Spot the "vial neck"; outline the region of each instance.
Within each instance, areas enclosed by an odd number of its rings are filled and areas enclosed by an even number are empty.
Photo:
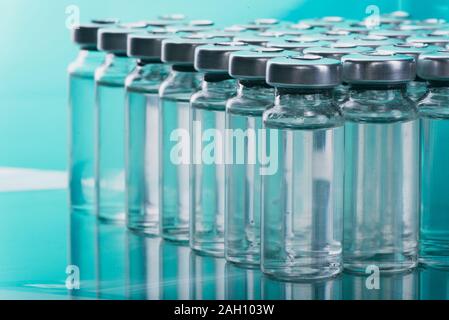
[[[274,93],[274,88],[269,85],[264,81],[266,80],[239,80],[238,83],[238,87],[237,92],[239,96],[252,97],[257,97],[262,96],[265,94],[270,95]]]
[[[202,84],[202,90],[204,91],[218,93],[225,93],[231,91],[235,92],[236,86],[236,81],[227,74],[223,74],[219,73],[220,74],[204,74]]]
[[[195,73],[197,72],[194,67],[193,65],[173,65],[172,67],[172,71],[176,72]]]
[[[150,65],[160,65],[164,63],[159,59],[137,59],[137,66],[142,67],[144,67]]]
[[[434,95],[449,96],[449,81],[431,81],[429,82],[428,83],[428,89],[429,93]]]
[[[105,57],[104,53],[97,50],[83,49],[82,48],[79,52],[76,60],[80,62],[89,63],[95,63],[100,61],[101,62],[103,61]]]
[[[327,88],[325,89],[321,88],[276,88],[275,93],[276,97],[275,102],[276,105],[288,105],[292,103],[297,103],[303,105],[301,106],[307,105],[311,107],[315,106],[319,106],[323,101],[329,102],[333,101],[333,88]]]
[[[372,85],[374,84],[366,85],[353,84],[349,86],[349,97],[354,100],[362,100],[366,99],[383,100],[387,101],[397,99],[402,99],[407,98],[407,84],[392,84]]]

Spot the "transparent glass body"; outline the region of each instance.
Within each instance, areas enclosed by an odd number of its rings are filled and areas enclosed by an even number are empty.
[[[81,50],[76,59],[68,68],[69,80],[69,176],[70,201],[73,211],[95,212],[95,200],[94,175],[95,161],[95,149],[94,145],[95,135],[95,88],[94,77],[95,71],[104,61],[105,54],[95,50]]]
[[[159,87],[168,74],[170,68],[166,65],[152,61],[139,61],[135,70],[130,74],[126,80],[126,178],[127,224],[130,229],[150,235],[159,235]]]
[[[192,161],[191,170],[192,181],[191,188],[191,208],[190,245],[192,249],[201,253],[224,258],[225,190],[225,174],[224,143],[226,102],[236,91],[236,81],[228,76],[219,74],[210,76],[206,74],[202,83],[202,89],[191,97],[191,117],[192,121],[191,138]]]
[[[134,60],[125,56],[121,56],[108,54],[105,63],[95,72],[96,88],[96,167],[95,173],[96,177],[96,188],[98,215],[101,219],[112,221],[125,221],[125,79],[132,70],[135,64]]]
[[[189,195],[190,189],[190,100],[193,93],[199,91],[201,80],[200,75],[190,66],[173,66],[169,77],[162,83],[159,93],[161,101],[159,112],[159,136],[160,142],[159,146],[160,172],[160,218],[162,237],[169,240],[188,243],[189,239],[190,201]]]
[[[449,197],[445,191],[449,178],[449,171],[447,167],[449,160],[449,151],[447,144],[449,137],[449,83],[434,83],[430,84],[428,93],[418,102],[418,110],[420,115],[421,127],[421,208],[420,259],[426,264],[436,267],[449,268]]]
[[[225,255],[227,260],[235,263],[258,266],[260,262],[261,193],[262,177],[260,173],[259,156],[260,136],[262,132],[262,113],[274,103],[274,88],[267,86],[264,81],[240,81],[236,97],[231,98],[227,103],[226,110],[226,129],[232,130],[232,135],[226,136],[226,155],[232,155],[231,161],[226,163],[226,198],[225,231]]]
[[[382,272],[397,272],[411,269],[417,265],[417,256],[419,221],[419,125],[416,106],[407,95],[405,85],[385,85],[376,87],[364,86],[351,86],[348,99],[341,107],[346,120],[345,131],[345,212],[344,229],[344,265],[348,270],[364,274],[368,267],[375,266]]]
[[[263,153],[277,161],[277,169],[262,176],[262,272],[277,278],[287,280],[308,280],[325,278],[337,275],[342,269],[343,180],[344,158],[344,121],[338,107],[334,102],[332,90],[308,89],[277,89],[275,105],[264,113],[264,126],[266,130],[266,149]]]

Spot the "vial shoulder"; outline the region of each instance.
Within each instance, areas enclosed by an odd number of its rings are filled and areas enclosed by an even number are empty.
[[[356,99],[351,99],[349,96],[340,106],[343,116],[347,121],[360,122],[402,122],[414,120],[418,118],[418,110],[416,106],[416,103],[407,97],[400,99],[391,99],[387,100],[381,99],[368,99],[364,100]]]
[[[268,96],[259,96],[249,97],[238,95],[227,100],[226,106],[226,111],[231,114],[242,115],[246,115],[261,116],[263,113],[265,111],[273,105],[274,97]]]
[[[423,117],[439,119],[449,119],[449,95],[443,94],[435,94],[428,92],[417,102],[417,106],[418,112],[420,117]]]
[[[206,90],[200,90],[191,96],[190,102],[192,109],[203,109],[221,111],[225,111],[226,107],[227,101],[234,96],[234,92],[214,92]]]
[[[161,85],[165,79],[169,75],[163,70],[158,71],[156,70],[152,70],[136,67],[128,76],[125,81],[125,85],[128,91],[133,91],[146,93],[147,92],[158,92]]]
[[[182,97],[182,99],[187,99],[189,102],[191,96],[200,89],[200,80],[196,74],[192,73],[181,74],[176,72],[171,72],[160,85],[159,92],[160,97],[163,98],[170,99],[178,97]]]
[[[306,107],[285,105],[274,105],[263,113],[263,119],[265,127],[280,128],[300,129],[304,130],[323,129],[344,126],[344,119],[337,105],[332,102],[321,104],[312,108],[309,106]]]

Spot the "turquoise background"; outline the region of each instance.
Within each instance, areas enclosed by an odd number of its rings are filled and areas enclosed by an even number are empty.
[[[368,5],[377,4],[383,13],[401,9],[411,12],[414,18],[422,18],[435,16],[448,18],[448,0],[433,0],[429,1],[415,0],[295,0],[234,0],[230,1],[218,0],[131,0],[127,1],[111,0],[1,0],[0,5],[0,25],[2,45],[0,51],[0,72],[2,79],[0,87],[0,166],[37,168],[64,170],[67,162],[67,102],[66,66],[76,57],[76,47],[71,43],[69,30],[65,27],[67,5],[77,5],[80,9],[81,21],[87,21],[93,17],[117,17],[125,21],[151,19],[162,13],[183,12],[193,19],[213,19],[221,26],[246,22],[257,17],[272,17],[296,21],[300,19],[329,15],[339,15],[351,18],[361,18],[365,16],[365,9]]]

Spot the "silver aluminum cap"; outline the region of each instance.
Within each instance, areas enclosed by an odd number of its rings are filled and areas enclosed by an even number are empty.
[[[201,27],[211,27],[215,25],[215,22],[211,20],[207,20],[203,19],[205,20],[193,20],[188,22],[188,25],[192,26]]]
[[[127,54],[127,41],[128,35],[132,33],[132,29],[115,28],[117,29],[109,28],[104,29],[98,29],[98,50],[105,51],[110,53],[119,54]]]
[[[396,84],[405,83],[414,80],[416,75],[416,65],[413,57],[406,55],[392,54],[394,53],[373,51],[369,53],[363,53],[348,55],[342,57],[343,69],[343,81],[353,84]]]
[[[350,41],[356,38],[354,37],[356,36],[346,35],[339,35],[337,34],[333,35],[325,34],[321,34],[317,33],[319,34],[310,34],[304,35],[297,37],[289,37],[285,38],[285,40],[291,42],[312,41],[316,40],[317,41],[328,41],[332,42],[343,41]]]
[[[424,53],[420,55],[418,60],[417,69],[418,76],[425,80],[444,81],[449,81],[449,50],[441,50],[438,52],[434,52]]]
[[[312,47],[324,46],[329,45],[332,43],[328,41],[322,41],[314,39],[305,40],[297,41],[295,39],[291,39],[288,41],[272,41],[266,44],[267,47],[276,48],[280,48],[286,50],[291,50],[298,51],[302,52],[304,49]]]
[[[265,37],[250,35],[239,35],[233,38],[233,40],[237,42],[241,42],[252,45],[264,46],[269,42],[277,38],[272,37],[264,36]]]
[[[193,26],[177,25],[167,26],[166,29],[167,31],[176,34],[188,34],[206,32],[211,31],[214,29],[212,27],[202,26]]]
[[[401,54],[413,56],[416,60],[420,54],[428,52],[431,52],[440,50],[441,48],[437,46],[433,46],[425,44],[419,43],[413,44],[415,43],[407,43],[403,44],[398,44],[387,46],[382,46],[377,48],[377,51],[384,51],[397,54]]]
[[[144,33],[140,33],[138,34],[132,34],[128,35],[128,39],[127,54],[129,57],[133,57],[138,59],[159,60],[161,59],[162,47],[162,41],[171,37],[171,34],[157,34],[159,35]]]
[[[229,58],[231,53],[234,52],[244,50],[251,47],[243,42],[220,42],[218,43],[200,46],[195,49],[195,59],[194,66],[197,71],[205,73],[228,73],[229,67]]]
[[[162,51],[161,60],[166,63],[176,65],[182,65],[193,66],[195,59],[195,49],[200,46],[217,42],[217,39],[205,37],[201,38],[176,37],[174,38],[167,39],[162,42]]]
[[[168,14],[160,15],[158,18],[161,20],[178,21],[182,21],[186,19],[187,17],[183,14],[175,13],[171,13],[173,14]]]
[[[341,64],[339,60],[325,58],[314,55],[292,55],[292,56],[281,58],[276,58],[268,61],[266,82],[270,85],[275,87],[300,88],[331,88],[337,86],[341,83]]]
[[[314,27],[332,28],[337,25],[345,23],[345,19],[343,17],[335,16],[328,16],[330,17],[326,17],[314,19],[308,19],[302,20],[299,22]]]
[[[431,45],[441,46],[443,47],[449,44],[449,36],[418,36],[414,37],[411,37],[406,40],[409,43],[421,43]]]
[[[340,44],[348,43],[353,44],[358,46],[362,46],[366,47],[375,48],[386,45],[391,45],[397,43],[401,43],[402,41],[398,39],[396,39],[385,37],[380,36],[368,35],[369,36],[362,37],[358,37],[352,40],[346,41],[347,40],[343,41],[336,42]]]
[[[284,57],[287,55],[293,55],[296,53],[274,48],[253,48],[248,50],[235,52],[231,53],[229,61],[229,74],[234,78],[246,80],[265,80],[266,76],[267,62],[271,59],[279,57]]]
[[[344,25],[342,26],[337,26],[330,30],[328,31],[346,32],[352,34],[368,34],[370,30],[365,25],[361,26],[349,25]]]
[[[80,46],[81,48],[92,49],[96,49],[98,41],[98,30],[106,26],[110,25],[112,26],[119,21],[114,19],[103,20],[95,19],[89,24],[85,24],[75,25],[72,30],[72,38],[73,42]]]
[[[156,27],[167,27],[179,25],[183,22],[182,21],[174,20],[160,19],[162,20],[152,20],[146,21],[147,25],[147,26]]]
[[[318,47],[313,47],[304,49],[304,54],[309,54],[318,55],[323,57],[330,58],[338,60],[341,60],[342,56],[350,54],[372,51],[372,49],[368,47],[364,47],[355,45],[350,43],[346,44],[331,43],[330,45]]]
[[[392,38],[400,39],[403,40],[408,38],[416,34],[416,32],[408,30],[403,30],[385,29],[382,29],[378,30],[374,30],[369,33],[370,35],[377,36]]]
[[[281,24],[279,23],[281,22],[277,19],[273,18],[259,18],[250,23],[253,24],[260,25],[273,26]]]
[[[131,29],[137,30],[138,29],[144,29],[148,27],[149,26],[147,21],[133,21],[135,22],[130,22],[122,23],[118,25],[118,28]]]

